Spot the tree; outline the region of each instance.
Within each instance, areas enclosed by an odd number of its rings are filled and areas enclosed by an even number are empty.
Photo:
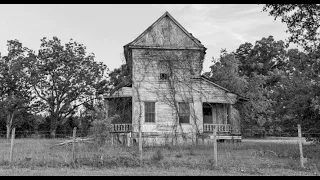
[[[282,69],[286,64],[286,48],[289,46],[280,40],[278,41],[274,40],[273,36],[269,36],[268,38],[263,38],[256,42],[254,46],[250,43],[246,43],[239,46],[239,47],[235,52],[236,57],[240,60],[239,69],[241,75],[245,75],[249,77],[255,73],[258,75],[263,75],[267,76],[269,72],[273,71],[275,69]]]
[[[108,68],[103,63],[94,61],[94,54],[87,55],[85,46],[74,41],[72,39],[63,46],[57,37],[53,37],[52,41],[45,38],[41,39],[41,43],[40,50],[36,56],[34,53],[29,55],[31,73],[30,80],[32,87],[32,89],[39,99],[35,102],[39,105],[40,109],[49,113],[50,123],[50,133],[53,138],[56,133],[57,126],[65,124],[70,116],[74,115],[76,110],[83,104],[94,100],[101,91],[98,93],[97,88],[103,86],[105,71]]]
[[[289,62],[286,68],[285,74],[275,88],[271,98],[277,100],[273,106],[275,113],[276,117],[280,120],[279,124],[283,127],[287,128],[296,129],[296,124],[301,124],[303,128],[311,131],[319,133],[319,129],[320,125],[319,121],[320,115],[317,111],[317,104],[319,104],[318,98],[320,97],[319,84],[319,59],[315,59],[315,55],[307,54],[296,49],[289,49],[288,54]]]
[[[270,110],[271,104],[271,100],[265,95],[267,94],[266,83],[267,76],[261,74],[257,76],[257,70],[249,71],[245,69],[243,64],[247,64],[246,60],[247,61],[254,61],[250,59],[251,52],[247,53],[243,53],[240,58],[236,58],[238,54],[233,52],[228,54],[226,50],[222,50],[221,53],[220,58],[214,61],[216,62],[210,67],[211,71],[204,74],[209,76],[211,80],[220,85],[228,89],[232,92],[234,92],[250,99],[249,101],[243,104],[238,104],[237,107],[240,111],[242,121],[241,125],[243,131],[250,128],[250,132],[253,129],[260,129],[264,126],[266,122],[270,121],[270,116],[272,113]],[[247,44],[241,45],[239,49],[244,46],[247,46],[246,51],[253,46]],[[240,66],[244,70],[240,71]],[[238,59],[243,58],[242,62]],[[246,71],[251,73],[242,73]],[[244,131],[243,134],[247,134]],[[255,55],[254,57],[258,59]],[[249,76],[244,75],[248,74]]]
[[[231,91],[239,94],[243,94],[248,85],[247,78],[246,76],[240,76],[239,73],[239,65],[241,65],[238,58],[236,58],[234,53],[227,53],[227,51],[222,49],[221,54],[219,59],[214,59],[212,60],[216,63],[214,65],[210,66],[211,71],[203,74],[207,76],[212,80],[223,87],[224,87]]]
[[[8,48],[8,55],[0,58],[0,107],[2,116],[6,116],[6,120],[7,138],[9,138],[12,127],[16,125],[19,120],[23,121],[23,118],[17,118],[20,111],[28,109],[28,106],[32,99],[31,91],[30,90],[30,86],[27,81],[27,77],[28,75],[27,70],[28,70],[25,56],[28,51],[28,48],[22,46],[22,44],[17,40],[9,40],[7,44]]]
[[[274,17],[275,19],[280,18],[282,22],[286,23],[288,30],[285,32],[289,32],[291,35],[289,38],[289,42],[297,43],[303,46],[305,50],[310,51],[320,48],[319,46],[320,40],[319,33],[320,33],[319,29],[320,25],[320,4],[267,4],[263,7],[263,11],[269,12],[269,15]]]
[[[110,80],[110,84],[114,87],[115,87],[121,83],[121,82],[130,81],[131,81],[131,76],[129,72],[129,68],[127,64],[122,64],[119,68],[115,68],[114,70],[109,73]]]

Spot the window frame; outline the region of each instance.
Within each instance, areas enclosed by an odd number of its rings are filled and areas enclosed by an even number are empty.
[[[156,102],[154,101],[144,101],[144,122],[147,123],[156,123]],[[147,106],[148,103],[153,103],[153,107],[151,107],[151,110],[153,108],[153,112],[148,112],[146,111],[150,110],[150,108],[146,108],[151,106]],[[146,115],[153,115],[153,120],[155,121],[147,121],[147,117],[151,117]]]
[[[169,74],[167,73],[160,73],[159,76],[159,80],[162,81],[169,80]],[[162,75],[163,75],[163,76],[162,77]],[[164,79],[164,77],[165,77],[165,78]]]
[[[188,102],[178,102],[178,109],[179,107],[178,116],[179,124],[190,124],[190,117],[191,113],[190,108],[190,103]],[[187,112],[180,112],[182,111],[181,106],[182,108],[181,104],[185,104],[189,107],[185,109],[187,109]],[[180,117],[186,117],[188,118],[188,122],[182,122],[180,121]]]

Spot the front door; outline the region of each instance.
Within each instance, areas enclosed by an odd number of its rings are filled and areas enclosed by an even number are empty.
[[[216,124],[217,121],[215,120],[217,119],[216,114],[216,104],[212,103],[208,104],[210,103],[204,103],[203,106],[203,123],[206,124]]]
[[[206,124],[213,124],[212,113],[212,109],[209,105],[209,108],[208,106],[204,106],[203,109],[203,123]]]

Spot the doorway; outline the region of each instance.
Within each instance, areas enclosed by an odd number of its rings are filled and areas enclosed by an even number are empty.
[[[206,124],[216,124],[217,122],[217,113],[216,104],[214,103],[203,103],[203,123]]]

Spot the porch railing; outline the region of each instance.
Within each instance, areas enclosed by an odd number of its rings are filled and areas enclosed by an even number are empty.
[[[204,132],[213,132],[213,129],[216,128],[217,130],[217,132],[227,132],[225,133],[231,132],[231,125],[229,124],[204,124],[203,127]],[[112,132],[131,132],[132,130],[132,124],[112,124]]]
[[[131,132],[132,130],[132,124],[112,124],[112,132]]]
[[[213,132],[214,128],[218,129],[217,130],[217,132],[223,132],[227,133],[231,132],[231,125],[229,124],[204,124],[203,130],[205,131],[203,132]]]

